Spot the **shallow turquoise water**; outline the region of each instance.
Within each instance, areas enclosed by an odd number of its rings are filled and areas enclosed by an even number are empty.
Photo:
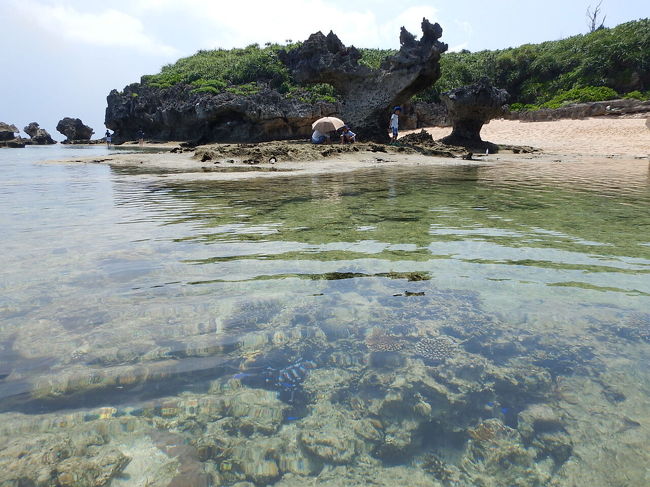
[[[185,476],[187,484],[233,485],[240,480],[262,485],[293,485],[308,479],[322,485],[350,485],[374,472],[373,481],[390,485],[406,476],[413,485],[583,485],[575,481],[588,475],[593,485],[634,485],[646,476],[647,453],[637,446],[650,438],[650,210],[650,176],[646,160],[573,164],[517,163],[408,169],[389,168],[331,176],[183,184],[104,165],[42,165],[36,160],[106,153],[104,148],[52,148],[0,151],[0,240],[0,412],[6,419],[0,433],[15,439],[17,433],[75,435],[103,428],[106,448],[118,448],[130,461],[113,485],[167,484]],[[144,480],[136,475],[140,456],[162,454]],[[440,357],[427,355],[427,345],[448,344],[452,350]],[[173,456],[164,445],[181,442],[193,453]],[[553,411],[553,418],[533,419],[542,405]],[[588,435],[585,429],[594,415],[605,419]],[[342,434],[377,427],[376,436]],[[0,457],[21,462],[8,448]],[[216,455],[215,437],[226,446]],[[86,450],[73,458],[94,459]],[[509,452],[492,458],[486,451]],[[136,431],[125,440],[124,428]]]

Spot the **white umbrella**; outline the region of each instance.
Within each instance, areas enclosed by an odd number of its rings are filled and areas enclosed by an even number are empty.
[[[312,129],[320,132],[324,134],[330,132],[335,131],[343,127],[346,124],[338,118],[334,117],[325,117],[315,121],[312,125]]]

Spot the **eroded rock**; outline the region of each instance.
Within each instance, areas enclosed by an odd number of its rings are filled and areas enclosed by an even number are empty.
[[[193,92],[193,87],[181,84],[164,89],[137,84],[128,85],[121,93],[114,89],[107,98],[106,127],[115,131],[114,142],[118,143],[137,139],[137,133],[141,129],[147,134],[147,138],[162,140],[184,140],[203,144],[211,142],[257,142],[284,139],[307,138],[311,133],[311,123],[317,118],[337,114],[340,109],[339,104],[326,102],[307,103],[295,98],[287,98],[275,90],[263,86],[258,94],[242,95],[225,92],[217,94]]]
[[[394,55],[387,57],[378,70],[360,64],[361,54],[354,46],[346,47],[332,31],[327,36],[320,32],[313,34],[299,48],[281,53],[281,59],[291,70],[295,78],[301,83],[328,83],[335,87],[343,98],[341,113],[346,122],[365,138],[377,141],[388,141],[388,126],[391,107],[408,101],[412,96],[429,87],[440,77],[439,59],[441,54],[447,50],[447,45],[438,41],[442,34],[442,28],[437,24],[432,24],[426,19],[422,20],[423,35],[419,41],[403,27],[400,36],[401,49]]]
[[[482,141],[480,134],[483,125],[492,119],[504,115],[507,111],[506,102],[509,96],[506,91],[492,86],[486,77],[476,83],[446,92],[440,96],[447,109],[449,118],[453,126],[452,134],[442,140],[445,144],[458,145],[466,147],[477,147],[481,148],[490,145]]]
[[[81,119],[66,117],[58,122],[56,130],[65,136],[66,136],[66,140],[62,143],[73,143],[83,141],[89,141],[94,133],[94,131],[91,127],[84,125]]]
[[[16,135],[19,131],[15,125],[2,122],[0,122],[0,147],[21,148],[25,146],[24,140],[19,137],[21,136],[16,137]]]
[[[45,129],[40,128],[38,123],[32,122],[24,128],[24,132],[30,136],[30,144],[35,145],[51,145],[56,143]]]

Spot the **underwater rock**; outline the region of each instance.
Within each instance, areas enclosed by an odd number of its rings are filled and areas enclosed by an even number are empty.
[[[424,470],[405,466],[386,467],[376,460],[364,456],[354,464],[325,469],[316,477],[286,475],[278,482],[273,487],[366,487],[370,486],[377,487],[393,487],[397,486],[420,487],[442,487],[444,486]]]
[[[109,445],[103,436],[93,431],[80,431],[49,433],[17,437],[3,444],[0,448],[0,485],[28,485],[48,487],[52,485],[100,487],[106,485],[125,468],[130,459],[115,448]]]
[[[257,433],[268,435],[276,433],[281,425],[285,412],[290,407],[280,400],[275,392],[261,389],[243,389],[224,398],[225,413],[228,417],[225,421],[229,422],[229,429],[248,436]]]
[[[463,456],[459,463],[463,479],[470,485],[478,485],[496,487],[504,485],[522,487],[542,487],[550,479],[547,475],[538,470],[533,453],[527,450],[523,445],[521,437],[517,431],[508,427],[497,419],[488,419],[469,429],[468,433],[471,439]]]
[[[72,487],[89,486],[96,487],[107,485],[111,480],[123,470],[130,460],[117,449],[101,450],[98,454],[90,458],[78,459],[67,459],[57,465],[57,481],[60,486],[65,487]]]
[[[368,452],[375,446],[372,441],[368,440],[369,436],[378,439],[382,436],[378,431],[370,436],[367,431],[377,430],[369,421],[364,421],[351,419],[350,415],[327,402],[320,402],[315,405],[310,415],[301,422],[299,440],[301,447],[317,458],[329,464],[345,464],[351,462],[354,457],[363,452]],[[361,430],[364,434],[360,435]]]
[[[641,342],[650,343],[650,313],[637,313],[630,318],[625,324],[617,326],[613,329],[615,334],[620,337],[632,341],[639,341]]]
[[[525,439],[530,440],[536,434],[546,432],[563,431],[563,426],[558,415],[551,406],[544,404],[534,404],[529,406],[523,411],[518,414],[518,430]]]

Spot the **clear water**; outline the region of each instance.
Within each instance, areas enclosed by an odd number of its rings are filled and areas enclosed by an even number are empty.
[[[160,177],[97,164],[67,165],[40,164],[38,160],[107,154],[106,147],[0,150],[0,437],[0,481],[45,478],[64,484],[87,477],[114,485],[336,485],[509,486],[648,485],[650,476],[650,174],[647,161],[597,161],[579,164],[522,162],[487,165],[375,170],[331,176],[181,184]]]

